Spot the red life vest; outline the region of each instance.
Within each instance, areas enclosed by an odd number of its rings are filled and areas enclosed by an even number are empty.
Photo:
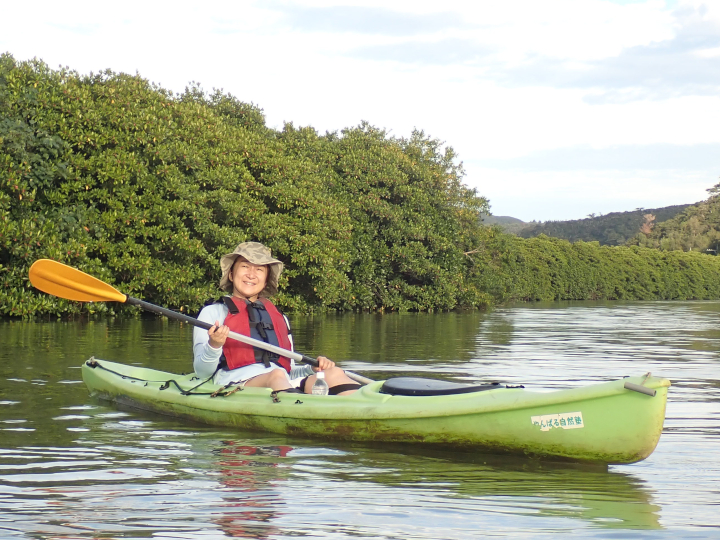
[[[229,327],[231,331],[251,337],[250,318],[248,310],[249,301],[233,297],[224,297],[223,301],[230,310],[223,324]],[[235,369],[257,363],[254,347],[236,340],[228,339],[223,346],[223,354],[229,370]],[[265,299],[259,299],[255,302],[262,304],[269,315],[272,322],[272,329],[264,324],[264,330],[266,334],[274,333],[277,338],[278,346],[289,351],[291,347],[287,325],[283,316],[271,302]],[[291,360],[286,357],[276,357],[271,360],[282,367],[289,373],[291,369]],[[269,339],[263,340],[270,343]]]

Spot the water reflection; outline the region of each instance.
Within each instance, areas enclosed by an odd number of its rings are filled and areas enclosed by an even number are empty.
[[[319,317],[291,318],[294,336],[298,336],[298,342],[309,351],[342,360],[354,359],[375,364],[394,364],[398,362],[429,363],[439,360],[468,361],[472,358],[474,347],[468,347],[474,340],[481,322],[488,314],[473,312],[454,312],[441,314],[419,313],[370,314],[363,313],[333,314]]]
[[[652,529],[660,528],[659,517],[660,507],[652,502],[652,495],[642,481],[630,474],[608,472],[604,467],[575,466],[488,455],[475,455],[421,451],[408,452],[399,448],[368,449],[360,450],[356,448],[354,452],[335,457],[331,466],[323,462],[324,474],[344,484],[358,481],[381,484],[388,487],[432,491],[473,506],[478,511],[528,515],[537,517],[550,516],[582,520],[596,527]],[[405,457],[399,463],[397,456],[401,451]]]
[[[516,516],[525,531],[542,530],[544,518],[566,520],[562,529],[573,530],[579,526],[596,528],[659,529],[659,509],[644,485],[633,475],[485,456],[467,462],[454,456],[412,454],[399,461],[397,452],[368,448],[327,448],[298,444],[274,444],[283,440],[249,438],[220,440],[201,433],[176,433],[159,429],[166,435],[150,437],[140,444],[115,441],[113,445],[91,445],[89,439],[72,449],[22,448],[14,457],[34,462],[26,470],[0,476],[3,487],[0,508],[14,515],[13,523],[4,525],[5,530],[23,534],[67,535],[82,539],[109,532],[125,537],[151,531],[156,534],[221,531],[224,537],[265,538],[309,532],[330,533],[338,527],[365,532],[366,519],[384,514],[383,527],[400,533],[417,520],[404,509],[445,514],[445,521],[459,515],[472,514],[490,521],[488,527],[500,526],[496,516]],[[144,432],[147,423],[137,422],[131,432]],[[421,535],[416,530],[416,537],[433,538],[431,531]],[[191,434],[192,444],[178,443]]]
[[[504,308],[491,313],[413,314],[327,316],[292,320],[298,350],[314,354],[327,354],[348,367],[378,378],[398,373],[477,381],[497,380],[524,384],[532,390],[567,387],[648,371],[672,379],[665,431],[653,456],[639,464],[601,469],[551,464],[513,458],[425,451],[411,448],[322,443],[195,426],[133,410],[122,410],[89,398],[80,378],[79,365],[90,355],[177,372],[191,370],[190,326],[154,319],[60,323],[0,322],[0,537],[85,538],[110,537],[168,537],[199,538],[316,536],[394,538],[476,538],[479,531],[501,537],[551,538],[565,532],[584,537],[642,537],[644,530],[666,529],[704,534],[708,527],[720,527],[716,508],[720,470],[717,458],[720,427],[720,302],[629,303],[538,305]]]
[[[214,522],[230,537],[265,539],[280,532],[279,528],[273,525],[273,521],[283,510],[284,502],[277,491],[273,489],[274,483],[287,475],[286,469],[279,466],[279,459],[286,457],[293,448],[286,445],[263,446],[245,441],[224,440],[221,447],[212,452],[219,457],[216,465],[219,470],[220,482],[227,492],[220,507],[221,512],[215,517]]]
[[[476,343],[483,343],[492,346],[508,346],[513,342],[514,332],[514,326],[511,318],[499,313],[487,317],[481,321],[478,330],[474,339]]]

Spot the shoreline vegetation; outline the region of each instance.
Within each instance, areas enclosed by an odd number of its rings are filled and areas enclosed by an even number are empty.
[[[208,298],[218,298],[219,258],[244,240],[265,242],[286,265],[275,302],[285,310],[298,312],[481,309],[512,301],[608,299],[720,299],[720,258],[696,252],[666,251],[640,246],[602,246],[596,242],[570,242],[545,236],[523,239],[481,224],[480,215],[489,212],[489,201],[461,182],[465,171],[451,148],[417,130],[408,138],[396,138],[366,123],[327,134],[288,123],[279,131],[266,126],[262,110],[219,91],[206,93],[195,83],[177,95],[139,77],[107,71],[86,76],[67,69],[53,70],[39,60],[20,62],[8,54],[0,56],[0,316],[19,318],[127,313],[134,308],[102,303],[82,304],[48,296],[31,287],[27,272],[34,260],[50,257],[112,284],[133,297],[194,314]]]

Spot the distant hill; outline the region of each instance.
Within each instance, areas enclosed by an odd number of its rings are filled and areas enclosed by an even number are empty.
[[[686,204],[652,209],[644,209],[640,208],[633,211],[609,213],[605,215],[593,216],[579,220],[536,222],[528,223],[514,233],[523,238],[530,238],[544,234],[548,236],[560,238],[574,242],[582,240],[587,242],[597,241],[602,245],[622,245],[634,238],[644,228],[646,232],[650,232],[654,225],[673,218],[693,205]]]
[[[481,219],[482,223],[489,226],[497,225],[505,231],[509,233],[516,234],[521,230],[528,225],[526,222],[516,218],[508,216],[497,216],[482,214]]]
[[[707,191],[711,194],[707,200],[688,206],[672,218],[659,223],[643,234],[639,234],[629,243],[647,247],[652,247],[667,251],[675,250],[709,252],[716,255],[720,249],[720,183]]]

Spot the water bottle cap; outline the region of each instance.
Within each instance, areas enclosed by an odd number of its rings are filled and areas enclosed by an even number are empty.
[[[316,378],[319,379],[324,379],[324,373],[323,371],[319,371],[318,373],[317,371]]]

